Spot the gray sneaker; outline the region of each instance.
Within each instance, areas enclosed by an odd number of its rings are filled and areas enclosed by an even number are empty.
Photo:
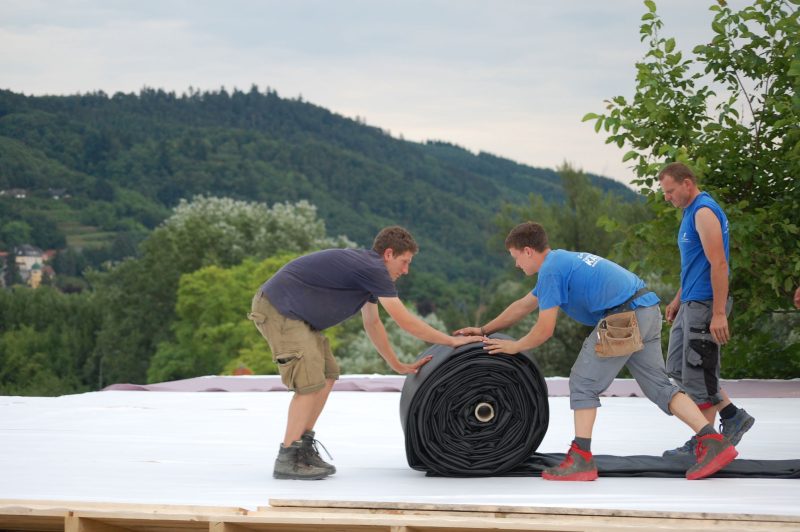
[[[675,457],[692,456],[694,455],[697,442],[697,436],[693,436],[681,446],[674,449],[667,450],[662,453],[662,457],[667,458]]]
[[[327,477],[329,473],[326,469],[308,463],[307,455],[301,441],[295,441],[289,447],[285,447],[281,444],[278,456],[276,459],[273,473],[273,477],[277,479],[318,480]]]
[[[331,460],[333,458],[322,443],[315,439],[315,432],[312,430],[308,430],[301,436],[302,445],[305,451],[307,462],[313,466],[320,467],[327,470],[329,475],[335,474],[336,470],[335,466],[327,462],[322,459],[317,448],[317,444],[321,445]]]
[[[744,434],[753,426],[755,421],[754,417],[748,414],[745,410],[740,408],[732,418],[721,420],[719,432],[723,434],[734,446],[738,444]]]

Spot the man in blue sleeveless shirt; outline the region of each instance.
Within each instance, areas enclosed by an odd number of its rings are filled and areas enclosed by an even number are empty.
[[[321,459],[316,448],[314,426],[339,375],[339,369],[327,339],[321,331],[345,320],[360,310],[366,332],[379,353],[394,371],[402,374],[415,373],[430,357],[408,364],[399,361],[390,343],[378,311],[378,302],[403,330],[424,341],[453,346],[479,341],[480,337],[453,337],[437,330],[409,312],[398,296],[394,281],[406,274],[418,247],[410,233],[401,227],[394,226],[382,229],[374,241],[372,250],[354,249],[329,249],[302,256],[288,263],[262,285],[254,297],[249,317],[267,341],[284,383],[294,394],[289,407],[285,437],[280,446],[273,473],[274,478],[311,480],[323,478],[335,472],[335,467]]]
[[[716,412],[720,413],[722,433],[736,446],[755,421],[745,410],[736,407],[719,384],[720,370],[720,347],[729,341],[730,333],[727,318],[732,303],[729,297],[729,226],[727,218],[718,203],[708,193],[699,191],[696,176],[684,163],[670,163],[659,172],[659,180],[666,200],[684,211],[678,235],[678,243],[681,259],[680,287],[674,299],[665,307],[666,320],[673,324],[670,335],[666,370],[675,381],[700,407],[709,423],[714,423]],[[694,452],[696,438],[692,437],[682,446],[664,452],[664,456],[688,454]]]
[[[489,334],[511,326],[539,307],[538,319],[529,334],[516,341],[484,337],[485,349],[492,354],[513,354],[540,346],[552,336],[555,329],[559,308],[575,320],[596,327],[586,339],[570,373],[570,406],[574,413],[575,437],[564,461],[559,466],[546,469],[541,476],[547,480],[586,481],[596,479],[598,474],[591,450],[592,430],[600,403],[599,396],[612,382],[624,365],[628,368],[647,397],[669,415],[674,414],[696,432],[702,453],[698,453],[696,463],[687,470],[686,478],[692,480],[706,477],[720,470],[734,459],[737,453],[733,446],[714,430],[691,399],[670,382],[665,370],[661,347],[661,315],[656,294],[646,289],[643,280],[614,262],[592,254],[550,249],[544,228],[537,223],[527,222],[517,226],[508,235],[505,244],[516,264],[527,276],[538,274],[537,284],[532,291],[510,305],[495,318],[482,327],[469,327],[458,330],[456,334]],[[641,349],[629,355],[604,357],[598,356],[595,347],[598,337],[598,323],[611,311],[618,312],[621,306],[635,312],[643,344]]]

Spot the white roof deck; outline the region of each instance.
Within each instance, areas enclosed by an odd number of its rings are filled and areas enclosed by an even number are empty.
[[[793,479],[709,479],[693,482],[678,478],[602,478],[590,483],[557,483],[535,478],[429,478],[407,466],[398,410],[400,393],[334,391],[316,428],[317,436],[331,452],[339,473],[320,482],[280,481],[271,478],[273,462],[282,436],[290,394],[283,392],[218,393],[106,391],[50,398],[0,396],[0,499],[223,506],[253,509],[268,506],[270,500],[358,501],[403,503],[611,509],[640,511],[800,516],[800,481]],[[682,443],[691,433],[675,418],[667,417],[646,399],[635,397],[604,397],[592,441],[595,454],[655,454]],[[739,445],[740,459],[800,459],[800,398],[733,398],[758,420]],[[565,452],[573,435],[572,418],[566,397],[550,397],[550,426],[539,452]]]

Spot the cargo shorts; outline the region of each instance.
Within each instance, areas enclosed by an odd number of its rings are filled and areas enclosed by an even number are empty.
[[[259,290],[252,300],[251,311],[248,316],[269,345],[272,353],[272,359],[277,366],[283,383],[291,391],[301,394],[313,393],[323,388],[327,379],[339,379],[340,370],[331,350],[328,339],[319,331],[314,330],[304,321],[284,317]]]
[[[666,365],[668,374],[695,403],[702,409],[708,408],[721,402],[720,385],[720,347],[712,338],[709,327],[711,322],[713,301],[690,301],[681,303],[671,328]],[[726,305],[726,314],[730,313],[733,301],[729,298]]]

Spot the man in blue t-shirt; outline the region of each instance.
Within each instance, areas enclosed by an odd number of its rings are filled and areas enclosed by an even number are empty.
[[[719,204],[708,194],[699,190],[696,177],[689,167],[682,163],[670,163],[659,172],[659,180],[666,200],[684,212],[678,234],[678,243],[681,259],[680,287],[674,299],[665,308],[665,318],[672,324],[667,359],[667,372],[698,405],[710,423],[714,423],[716,412],[720,413],[722,432],[735,446],[756,421],[744,410],[736,407],[719,384],[720,372],[720,347],[729,341],[730,333],[727,318],[732,303],[729,297],[729,226],[727,218]],[[686,455],[694,452],[696,440],[693,436],[682,446],[664,452],[664,456]]]
[[[647,397],[669,415],[675,415],[694,430],[705,452],[699,453],[697,461],[685,474],[688,479],[704,478],[723,468],[737,456],[735,448],[714,430],[691,399],[670,382],[665,370],[660,341],[661,321],[659,298],[645,287],[645,283],[637,276],[613,262],[593,254],[550,249],[544,228],[537,223],[527,222],[517,226],[507,236],[505,244],[516,264],[527,276],[538,274],[537,284],[532,291],[510,305],[495,318],[482,327],[469,327],[458,330],[455,334],[483,334],[487,352],[494,354],[513,354],[540,346],[552,336],[555,329],[559,309],[577,321],[595,328],[586,339],[570,373],[570,406],[574,413],[575,437],[564,461],[560,465],[543,471],[542,478],[549,480],[583,481],[597,479],[598,473],[591,451],[592,431],[600,401],[599,396],[612,382],[624,365],[628,368]],[[635,311],[643,347],[627,356],[599,356],[596,350],[599,323],[609,314],[622,309]],[[529,333],[517,341],[491,338],[486,335],[509,327],[532,312],[539,308],[538,319]]]
[[[329,249],[302,256],[288,263],[262,285],[253,299],[249,317],[267,341],[283,382],[294,395],[289,406],[286,432],[276,460],[273,477],[283,479],[321,479],[335,472],[334,466],[322,460],[317,451],[313,428],[339,375],[339,369],[328,342],[322,331],[345,320],[360,311],[367,334],[379,353],[393,370],[401,374],[414,373],[432,357],[427,357],[410,364],[402,363],[393,350],[378,312],[378,302],[403,330],[426,342],[455,346],[482,340],[479,336],[455,337],[440,332],[409,312],[398,296],[394,281],[407,273],[418,247],[410,233],[401,227],[394,226],[382,229],[375,239],[371,250],[355,249]]]

